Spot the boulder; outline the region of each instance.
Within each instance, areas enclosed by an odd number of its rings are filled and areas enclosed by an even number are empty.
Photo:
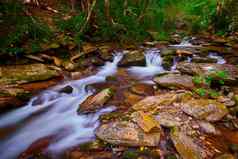
[[[92,95],[87,98],[81,105],[80,103],[80,106],[78,110],[78,112],[92,112],[99,108],[100,108],[105,105],[112,96],[113,96],[113,92],[112,89],[108,88],[106,89],[105,89],[101,91],[95,95]]]
[[[191,99],[191,94],[187,92],[180,93],[170,92],[168,93],[155,96],[150,96],[145,98],[134,105],[133,106],[132,108],[137,111],[142,110],[147,112],[148,111],[155,110],[160,108],[160,106],[165,106],[173,104],[175,102],[179,102],[186,101]]]
[[[144,113],[143,111],[137,111],[139,112],[134,112],[131,116],[132,120],[137,123],[138,126],[145,132],[146,132],[146,133],[151,131],[151,129],[156,128],[154,127],[160,128],[159,122],[157,120],[156,121],[152,115]]]
[[[182,88],[189,89],[193,89],[195,87],[193,81],[192,76],[187,75],[173,74],[165,74],[167,75],[159,76],[155,77],[154,80],[157,84],[163,87],[166,87],[172,89],[184,89]]]
[[[234,158],[236,157],[231,154],[226,153],[228,154],[223,154],[215,158],[216,159],[236,159]]]
[[[190,74],[190,75],[209,76],[213,77],[213,78],[218,80],[222,79],[227,82],[237,82],[238,76],[238,69],[236,66],[228,64],[223,64],[205,63],[192,63],[182,62],[177,65],[177,69],[183,73]],[[219,74],[224,74],[225,72],[225,75],[221,75]]]
[[[176,129],[174,129],[171,133],[171,138],[176,149],[183,159],[203,159],[202,153],[203,149],[201,147],[194,143],[192,138],[188,136],[184,133]]]
[[[160,141],[160,130],[151,131],[150,133],[146,133],[136,124],[131,122],[125,121],[115,121],[117,122],[113,122],[106,124],[101,125],[96,131],[96,136],[102,140],[107,142],[111,144],[119,145],[132,146],[158,146]]]
[[[213,143],[206,144],[206,141],[201,140],[206,136],[195,137],[188,135],[186,132],[182,131],[178,128],[174,128],[171,132],[170,135],[173,143],[176,149],[180,155],[183,159],[208,159],[213,158],[217,153],[221,153],[220,152],[217,148],[216,150],[216,145],[211,144]]]
[[[38,81],[48,80],[48,79],[59,76],[59,74],[57,71],[50,69],[47,65],[41,64],[30,64],[26,65],[20,65],[8,66],[0,67],[0,84],[6,85],[9,84],[20,84],[33,82]]]
[[[119,63],[120,66],[141,66],[145,65],[145,60],[144,51],[142,50],[134,50],[132,51],[124,51],[124,55],[122,60]]]
[[[213,58],[205,57],[202,57],[196,56],[192,58],[192,62],[197,63],[217,63],[217,59]]]
[[[213,122],[221,120],[224,116],[228,114],[228,110],[225,105],[221,103],[214,100],[204,99],[193,99],[181,104],[182,106],[181,108],[183,111],[189,115],[190,115],[197,119],[205,120]]]

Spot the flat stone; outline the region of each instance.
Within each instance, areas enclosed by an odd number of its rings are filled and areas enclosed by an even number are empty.
[[[165,87],[173,89],[183,89],[181,88],[189,89],[193,89],[195,87],[192,79],[192,76],[187,75],[173,74],[166,74],[168,75],[159,76],[154,78],[154,81],[159,85],[163,87]]]
[[[192,99],[192,100],[185,102],[187,103],[182,103],[182,110],[189,115],[190,115],[197,119],[205,120],[213,122],[221,120],[227,113],[228,115],[228,111],[225,105],[214,100],[204,99]]]
[[[131,122],[125,121],[115,121],[117,122],[113,122],[106,124],[101,125],[96,131],[96,135],[98,138],[111,144],[119,145],[132,146],[158,146],[160,141],[160,131],[158,130],[149,133],[145,133],[137,124]]]
[[[18,65],[12,66],[14,65],[8,66],[0,67],[0,71],[2,76],[0,78],[0,84],[5,84],[3,85],[12,84],[21,84],[28,83],[32,82],[39,81],[47,80],[54,77],[60,76],[58,72],[47,67],[47,65],[41,64],[31,64],[27,65]]]
[[[106,89],[105,89],[94,95],[89,96],[81,105],[80,103],[80,106],[78,110],[78,112],[89,112],[94,111],[99,108],[103,106],[104,106],[109,99],[113,96],[113,92],[112,89],[108,88]]]
[[[143,129],[144,133],[145,131],[146,133],[151,131],[151,129],[155,128],[157,128],[155,127],[160,128],[159,122],[156,120],[155,120],[153,116],[149,114],[147,114],[141,111],[137,111],[139,112],[134,112],[131,116],[132,120],[135,121],[140,128]]]

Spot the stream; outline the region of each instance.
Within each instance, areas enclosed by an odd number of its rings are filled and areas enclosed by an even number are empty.
[[[0,136],[0,148],[1,159],[11,159],[16,158],[23,152],[33,143],[38,140],[47,137],[51,137],[52,139],[50,144],[46,150],[46,152],[54,155],[59,154],[68,149],[86,142],[93,141],[95,138],[95,129],[100,125],[99,118],[102,115],[116,110],[116,107],[112,105],[101,109],[94,113],[86,114],[78,114],[77,110],[79,106],[84,100],[95,92],[95,91],[90,85],[97,83],[101,83],[105,82],[107,77],[117,74],[118,64],[123,59],[123,52],[118,52],[114,54],[113,62],[106,62],[105,65],[100,68],[96,74],[79,80],[67,81],[44,91],[30,100],[27,105],[6,114],[0,116],[0,130],[7,132]],[[145,50],[146,66],[132,66],[127,68],[127,72],[133,77],[141,81],[142,83],[153,84],[152,77],[166,71],[162,66],[162,62],[163,60],[160,55],[160,50],[154,48]],[[216,59],[218,64],[224,64],[226,61],[220,56],[215,53],[210,53],[208,57]],[[175,71],[177,63],[180,61],[179,57],[174,57],[173,64],[169,71]],[[180,44],[172,47],[191,47],[192,45],[187,41],[184,41]],[[60,91],[67,86],[71,86],[74,90],[69,94]],[[191,62],[192,57],[188,57],[186,62]]]

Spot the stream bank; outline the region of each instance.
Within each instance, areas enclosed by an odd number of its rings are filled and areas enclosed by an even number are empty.
[[[19,157],[23,159],[32,158],[59,158],[59,156],[72,159],[95,158],[170,158],[196,159],[225,158],[237,158],[237,115],[238,89],[237,85],[238,74],[236,48],[229,46],[228,42],[220,39],[211,41],[197,38],[192,38],[177,44],[173,44],[161,42],[148,42],[138,47],[132,46],[122,49],[109,45],[102,45],[85,44],[82,53],[66,61],[60,57],[48,58],[41,54],[29,57],[39,64],[28,64],[5,67],[1,69],[1,80],[3,90],[10,92],[6,97],[16,95],[19,90],[30,92],[33,97],[27,105],[2,115],[0,127],[1,149],[4,159]],[[45,90],[39,93],[41,89]]]

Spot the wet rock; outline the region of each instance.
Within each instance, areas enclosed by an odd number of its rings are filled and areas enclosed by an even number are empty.
[[[135,104],[144,98],[145,97],[134,93],[130,91],[124,91],[123,94],[125,98],[124,102],[125,100],[125,104],[126,103],[131,106]]]
[[[206,57],[202,57],[196,56],[192,58],[192,62],[197,63],[217,63],[217,59]]]
[[[111,159],[113,158],[113,154],[110,152],[102,152],[94,151],[96,152],[90,151],[91,152],[77,151],[71,151],[73,152],[69,152],[67,155],[67,159]]]
[[[155,128],[157,128],[155,127],[160,128],[159,122],[156,120],[155,120],[153,116],[145,113],[141,111],[137,111],[139,112],[134,112],[131,116],[132,120],[137,123],[138,126],[142,129],[143,129],[144,133],[145,131],[146,133],[151,131],[151,129]]]
[[[150,85],[143,84],[137,83],[138,84],[134,84],[130,89],[130,91],[136,94],[145,96],[149,96],[154,94],[154,90],[152,86]]]
[[[69,61],[64,61],[62,64],[64,68],[68,71],[72,71],[76,69],[77,65],[76,67],[76,64]]]
[[[78,110],[78,112],[90,112],[94,111],[99,108],[103,106],[104,106],[113,95],[113,93],[112,89],[108,88],[106,89],[105,89],[101,91],[95,95],[92,95],[87,98],[81,105],[80,103],[80,106]]]
[[[160,137],[160,132],[159,130],[151,131],[150,133],[146,133],[137,125],[131,122],[125,121],[116,121],[118,122],[113,122],[108,124],[104,124],[99,127],[96,131],[96,136],[102,140],[107,142],[111,144],[119,145],[132,146],[157,146],[159,145]]]
[[[122,60],[120,61],[119,65],[122,66],[138,66],[145,65],[145,60],[144,51],[142,50],[135,50],[131,51],[124,51],[124,56]]]
[[[202,155],[203,149],[194,143],[192,138],[188,136],[184,133],[176,129],[174,129],[171,133],[171,138],[173,142],[176,149],[179,153],[183,159],[203,159],[204,157]]]
[[[84,43],[82,46],[82,50],[84,54],[86,54],[94,52],[98,49],[96,46],[90,43]]]
[[[180,130],[178,129],[180,128],[175,128],[171,131],[170,135],[176,149],[183,159],[208,159],[213,158],[213,156],[217,153],[215,147],[212,147],[212,143],[209,144],[211,145],[206,145],[204,141],[202,141],[202,139],[195,137],[190,136],[186,134],[187,133]]]
[[[183,93],[179,93],[171,92],[169,93],[163,94],[155,96],[150,96],[145,98],[134,105],[133,106],[132,108],[137,111],[142,110],[147,112],[152,110],[156,110],[160,108],[160,106],[165,106],[170,105],[175,102],[177,102],[186,101],[191,99],[191,94],[187,92]]]
[[[176,50],[172,49],[165,48],[160,51],[161,57],[168,56],[172,56],[176,55]]]
[[[160,110],[158,114],[156,116],[156,120],[158,120],[161,125],[165,127],[171,128],[176,126],[180,126],[183,123],[179,117],[177,113],[179,113],[179,112],[178,110],[175,114],[175,111],[169,111],[172,110],[177,110],[175,109],[168,109],[164,111],[162,111]]]
[[[134,105],[133,106],[132,108],[135,110],[141,110],[148,111],[153,110],[159,108],[160,105],[169,105],[176,101],[177,99],[177,98],[176,94],[170,93],[172,94],[167,94],[155,96],[146,97],[146,98],[140,101]]]
[[[219,97],[218,97],[217,101],[223,103],[224,103],[224,105],[228,107],[232,107],[235,106],[236,102],[232,99],[227,97],[221,96]]]
[[[172,89],[179,89],[183,88],[188,89],[193,89],[195,87],[192,79],[192,76],[187,75],[173,74],[166,74],[168,75],[159,76],[154,78],[154,81],[159,85],[163,87],[166,87]]]
[[[204,121],[199,121],[199,125],[202,131],[203,131],[208,134],[220,135],[222,133],[217,129],[216,128],[213,124],[212,124],[208,122]]]
[[[59,91],[61,93],[71,94],[73,92],[73,88],[70,86],[66,86]]]
[[[197,119],[205,120],[213,122],[221,120],[227,113],[228,115],[228,111],[225,105],[214,100],[204,99],[192,99],[192,100],[185,102],[187,103],[182,103],[182,107],[181,107],[184,112],[192,116]]]
[[[201,63],[192,63],[182,62],[177,65],[177,69],[183,73],[186,73],[191,75],[210,76],[214,78],[215,79],[220,80],[221,78],[227,82],[236,82],[238,78],[238,69],[237,67],[233,65],[225,64],[221,65],[221,64]],[[219,76],[224,76],[219,74],[220,73],[224,74],[225,77],[221,77]]]
[[[185,50],[176,50],[176,54],[179,56],[191,56],[193,53],[191,51]]]
[[[0,67],[0,71],[2,76],[0,76],[0,83],[3,84],[20,84],[32,82],[39,81],[47,80],[54,77],[60,76],[58,72],[54,70],[51,69],[45,65],[41,64],[31,64],[27,65],[22,65],[8,66]]]
[[[221,155],[215,158],[216,159],[235,159],[235,157],[231,154],[224,154],[222,155]]]

